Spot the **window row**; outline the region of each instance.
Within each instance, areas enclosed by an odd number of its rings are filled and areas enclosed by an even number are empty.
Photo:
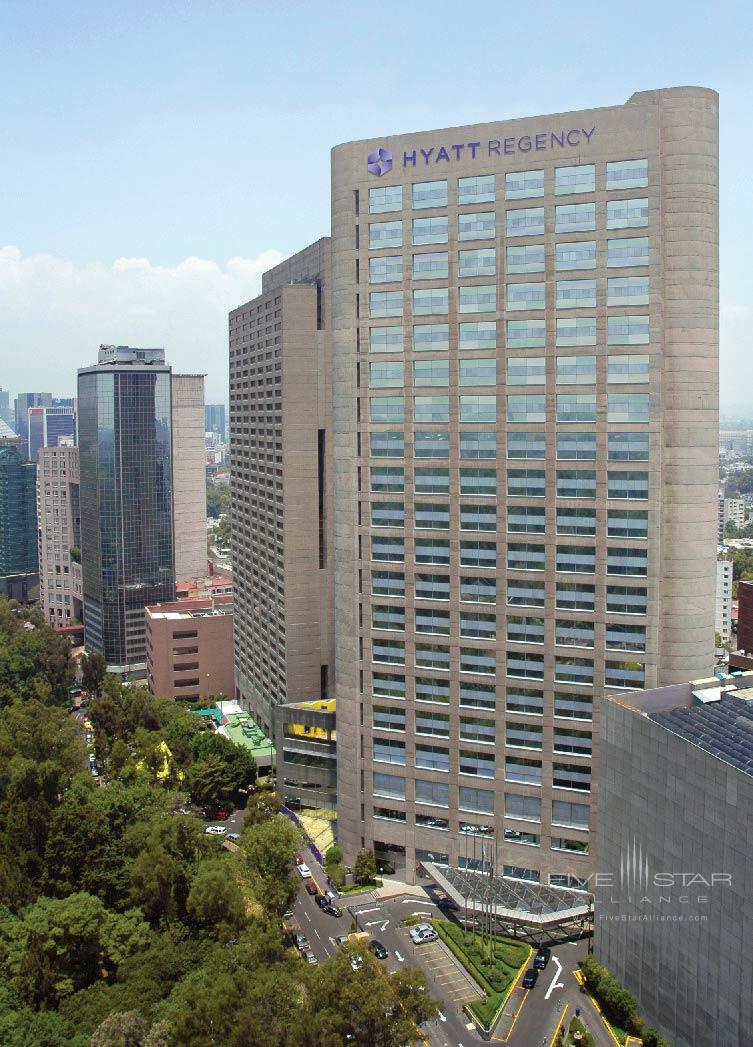
[[[649,393],[609,393],[607,399],[607,421],[611,423],[646,423],[650,417]],[[538,423],[547,421],[546,398],[544,394],[511,394],[506,396],[506,418],[509,423]],[[556,420],[562,422],[595,422],[597,418],[597,401],[596,394],[557,394],[556,407]],[[497,396],[491,395],[459,395],[458,400],[458,417],[461,422],[474,423],[497,423]],[[417,423],[447,424],[450,420],[450,397],[445,395],[413,396],[413,420]],[[370,398],[370,423],[405,423],[405,396],[381,396]]]
[[[650,360],[647,354],[620,354],[607,356],[606,381],[610,384],[645,384],[649,382]],[[597,355],[558,355],[554,361],[556,383],[566,385],[595,385],[597,380]],[[545,385],[547,362],[546,357],[507,357],[506,385],[511,386]],[[458,385],[497,385],[497,361],[495,357],[472,357],[458,361]],[[448,386],[450,378],[449,359],[432,358],[412,362],[413,386]],[[401,360],[369,362],[369,388],[402,388],[405,383],[405,366]]]
[[[609,432],[607,436],[607,456],[609,461],[648,461],[650,438],[647,432]],[[558,460],[597,461],[597,436],[595,432],[577,432],[565,431],[556,433],[556,455]],[[507,458],[511,460],[537,460],[546,458],[547,433],[527,431],[521,432],[510,431],[504,434]],[[459,435],[459,459],[494,460],[497,456],[497,432],[460,430]],[[450,454],[450,435],[448,431],[413,429],[413,453],[415,458],[448,459]],[[375,431],[370,434],[370,453],[373,458],[403,458],[405,454],[405,432],[401,429]],[[468,472],[467,476],[470,482],[472,473]]]
[[[507,542],[506,568],[513,571],[543,571],[548,567],[547,548],[543,544],[524,542]],[[606,571],[607,575],[647,576],[647,550],[640,548],[611,548],[607,550]],[[558,572],[596,574],[596,547],[557,545],[554,566]],[[489,541],[461,539],[459,543],[459,565],[491,568],[497,568],[497,543]],[[416,538],[414,544],[414,556],[416,564],[450,565],[450,539],[434,539]],[[371,560],[386,562],[405,562],[405,540],[401,537],[371,535]]]

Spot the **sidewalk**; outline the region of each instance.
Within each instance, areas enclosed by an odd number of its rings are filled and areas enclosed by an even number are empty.
[[[424,899],[431,904],[431,900],[424,888],[418,885],[411,885],[392,879],[388,880],[383,880],[383,886],[375,889],[373,892],[374,897],[378,899],[385,899],[405,895],[419,899]]]

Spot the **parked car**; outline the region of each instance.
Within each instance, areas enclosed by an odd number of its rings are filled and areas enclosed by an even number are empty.
[[[369,947],[376,957],[381,960],[388,958],[388,951],[380,941],[376,940],[373,940],[369,943]]]
[[[283,913],[283,919],[288,919],[292,918],[294,914],[292,909],[288,909],[287,911]]]
[[[309,895],[314,896],[318,896],[318,889],[316,885],[312,879],[305,883],[305,888]]]
[[[522,986],[527,989],[532,989],[536,984],[539,973],[535,967],[531,967],[524,974],[522,982]]]
[[[306,936],[300,933],[296,933],[294,938],[296,947],[303,952],[309,948],[309,944]]]
[[[354,972],[359,971],[363,967],[364,963],[363,957],[357,954],[350,959],[351,967]]]
[[[236,832],[227,832],[227,840],[234,842],[238,842],[240,839],[240,834]]]
[[[537,970],[541,970],[545,969],[549,961],[551,955],[551,951],[547,946],[540,945],[534,958],[533,965]]]
[[[303,879],[310,879],[312,875],[310,868],[304,863],[302,862],[296,865],[299,873]]]
[[[341,918],[343,914],[341,909],[338,906],[334,905],[327,900],[325,906],[320,906],[324,912],[332,916],[337,918]]]
[[[410,937],[414,944],[421,944],[438,939],[438,934],[430,924],[425,923],[421,923],[410,929]]]
[[[327,899],[322,895],[317,893],[314,897],[314,900],[318,907],[323,910],[327,909],[329,903]]]
[[[341,947],[347,943],[349,939],[349,935],[342,934],[337,936],[336,936],[334,940],[336,945]]]
[[[309,948],[309,950],[304,951],[302,955],[308,964],[316,965],[319,962],[313,952]]]
[[[224,835],[227,833],[227,829],[222,826],[209,826],[205,828],[205,834],[216,835]]]

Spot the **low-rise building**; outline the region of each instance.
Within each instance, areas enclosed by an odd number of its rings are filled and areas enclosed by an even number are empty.
[[[753,673],[605,697],[601,704],[601,739],[598,809],[598,850],[594,944],[596,956],[637,999],[640,1014],[676,1047],[728,1047],[749,1042],[753,1021],[753,969],[746,958],[753,931],[753,837],[750,812],[753,808]]]
[[[233,690],[233,602],[230,594],[156,604],[145,608],[146,627],[147,680],[150,691],[155,694],[197,700],[222,694],[231,695]]]
[[[336,735],[336,699],[321,699],[275,706],[274,723],[278,793],[283,803],[294,809],[305,807],[333,811],[336,806],[337,771]]]

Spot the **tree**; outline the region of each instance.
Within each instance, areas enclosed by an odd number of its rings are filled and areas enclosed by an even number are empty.
[[[142,1047],[149,1029],[149,1022],[136,1010],[112,1013],[101,1023],[92,1036],[90,1047]]]
[[[92,694],[99,695],[100,691],[106,672],[106,662],[104,658],[100,653],[95,651],[81,659],[82,677],[82,685],[85,690]]]
[[[228,863],[210,859],[202,862],[199,866],[186,902],[187,914],[196,928],[222,939],[240,932],[245,922],[245,905],[240,887],[235,879],[229,875]]]
[[[373,850],[366,849],[359,852],[356,857],[353,868],[353,873],[356,883],[361,884],[365,884],[373,881],[376,875],[376,862]]]
[[[297,894],[299,884],[293,870],[296,851],[301,845],[301,836],[296,827],[283,815],[277,815],[268,821],[245,828],[242,837],[242,846],[245,852],[247,868],[251,878],[255,896],[264,910],[271,915],[280,916],[291,906]]]
[[[139,852],[130,868],[130,888],[129,897],[132,904],[140,907],[151,924],[155,927],[175,914],[175,901],[173,897],[173,887],[176,875],[176,864],[172,857],[160,846],[154,846]]]
[[[225,764],[220,757],[212,755],[206,758],[197,760],[189,767],[187,775],[187,784],[193,800],[199,805],[216,808],[230,803],[235,793],[235,788],[232,782],[228,781]]]
[[[279,801],[276,794],[273,790],[259,789],[249,794],[246,806],[245,825],[253,825],[266,821],[277,814],[279,807]]]

